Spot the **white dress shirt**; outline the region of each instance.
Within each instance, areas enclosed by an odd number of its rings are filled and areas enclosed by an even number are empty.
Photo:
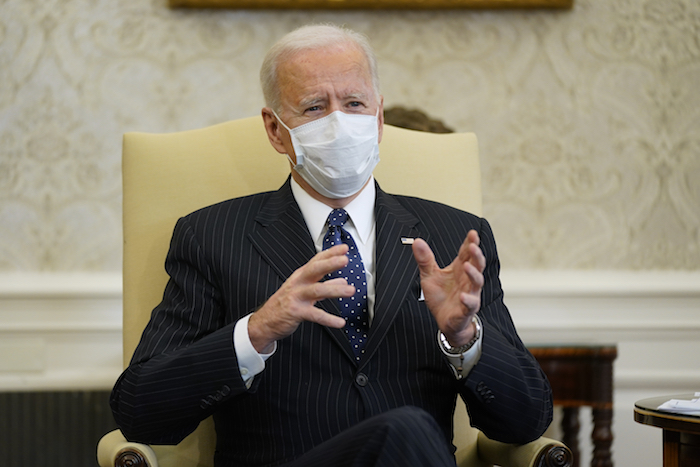
[[[374,314],[376,266],[375,261],[376,233],[375,211],[376,189],[373,176],[365,187],[355,199],[344,208],[350,218],[343,227],[351,234],[358,248],[367,274],[368,302],[368,311],[371,325]],[[303,216],[317,252],[321,252],[323,239],[327,230],[327,218],[333,208],[313,198],[292,178],[291,183],[292,192]],[[247,331],[250,314],[238,321],[234,329],[234,345],[242,378],[250,388],[253,376],[263,371],[266,361],[276,350],[276,342],[270,354],[259,354],[252,345]],[[447,354],[439,341],[438,344],[448,358],[458,379],[465,377],[478,360],[481,354],[482,329],[481,337],[473,347],[463,354],[463,360],[458,356]],[[461,365],[462,371],[457,370]]]
[[[376,226],[374,208],[376,196],[376,191],[373,176],[357,197],[344,208],[348,215],[348,220],[343,227],[352,237],[359,251],[367,275],[368,309],[370,324],[374,314],[375,292],[375,262]],[[327,220],[332,208],[310,196],[293,178],[291,182],[292,192],[299,206],[316,248],[317,253],[321,251],[323,240],[328,229]]]

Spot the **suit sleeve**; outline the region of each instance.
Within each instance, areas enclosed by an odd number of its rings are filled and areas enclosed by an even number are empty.
[[[541,436],[552,421],[552,397],[549,382],[537,362],[520,340],[504,301],[499,276],[500,267],[493,235],[488,222],[482,219],[480,232],[481,246],[486,258],[485,283],[482,293],[482,305],[479,315],[484,326],[481,357],[466,379],[462,394],[470,413],[471,423],[492,439],[509,443],[526,443]]]
[[[150,444],[176,444],[193,431],[201,421],[213,413],[218,405],[247,390],[239,372],[233,345],[234,322],[225,326],[220,295],[210,268],[187,218],[182,218],[176,225],[166,262],[166,269],[170,277],[162,302],[155,308],[129,366],[119,378],[113,390],[110,402],[115,419],[127,439]]]

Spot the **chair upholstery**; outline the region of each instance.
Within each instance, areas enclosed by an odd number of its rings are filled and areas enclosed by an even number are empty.
[[[123,341],[124,365],[127,365],[153,309],[159,302],[168,279],[163,266],[173,228],[178,218],[201,207],[226,199],[279,188],[289,174],[289,165],[285,156],[276,152],[270,145],[260,116],[223,123],[202,129],[169,134],[126,133],[123,143],[123,222],[124,234]],[[443,202],[477,214],[481,213],[480,172],[476,137],[472,134],[430,134],[386,126],[380,148],[380,162],[373,174],[386,192],[412,195]],[[146,446],[126,442],[118,430],[105,436],[98,446],[98,460],[102,467],[119,465],[182,466],[212,466],[215,437],[212,420],[208,419],[178,446]],[[477,459],[477,431],[469,427],[466,411],[462,405],[456,420],[456,442],[460,457]],[[551,440],[541,439],[536,446],[564,446]],[[528,453],[528,459],[515,465],[530,466],[533,456]],[[494,465],[479,461],[470,465]]]

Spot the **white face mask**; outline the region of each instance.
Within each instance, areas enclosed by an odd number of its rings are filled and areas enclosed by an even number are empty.
[[[370,178],[373,170],[379,161],[378,130],[378,120],[376,115],[348,114],[336,111],[327,116],[291,129],[273,111],[279,122],[289,131],[296,159],[296,164],[292,163],[296,171],[312,188],[325,197],[333,199],[346,198],[358,192]]]

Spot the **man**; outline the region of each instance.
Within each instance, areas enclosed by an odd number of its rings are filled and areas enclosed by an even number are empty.
[[[129,366],[114,387],[111,403],[115,418],[128,439],[149,443],[177,443],[213,413],[217,432],[216,465],[364,466],[372,465],[453,465],[452,420],[456,396],[464,398],[474,424],[492,438],[518,444],[538,438],[552,420],[551,393],[545,377],[518,337],[502,298],[495,245],[487,221],[437,203],[383,193],[372,177],[382,133],[383,112],[374,54],[362,35],[332,26],[307,26],[287,35],[268,52],[260,72],[266,104],[261,114],[271,145],[291,161],[291,177],[278,191],[222,202],[179,219],[165,265],[171,278]]]

